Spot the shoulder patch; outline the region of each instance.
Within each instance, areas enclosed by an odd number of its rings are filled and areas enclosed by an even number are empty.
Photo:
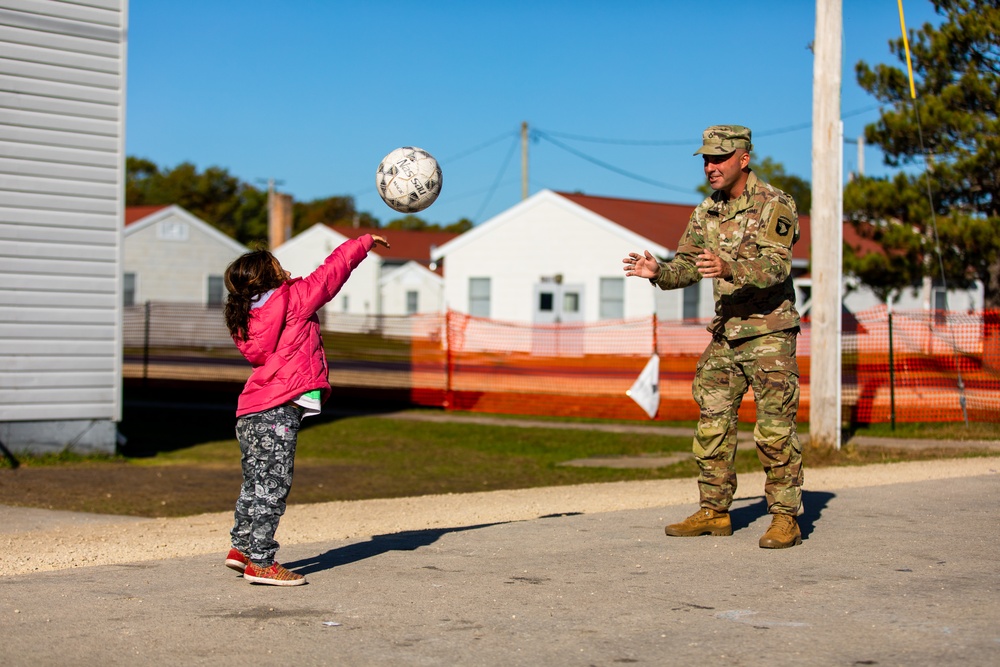
[[[797,216],[791,208],[778,200],[773,206],[762,227],[761,239],[772,244],[790,248],[797,238],[798,234],[797,225]]]

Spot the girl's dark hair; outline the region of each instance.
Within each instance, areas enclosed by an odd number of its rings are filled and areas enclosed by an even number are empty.
[[[269,251],[261,249],[246,253],[235,260],[225,269],[224,282],[229,293],[224,308],[224,316],[227,328],[232,336],[238,336],[244,341],[248,339],[248,328],[249,316],[253,298],[279,286],[286,281],[277,261]]]

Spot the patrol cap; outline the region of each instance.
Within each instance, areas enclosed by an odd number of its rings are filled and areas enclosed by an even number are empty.
[[[703,133],[703,145],[693,154],[718,155],[727,155],[738,149],[750,151],[752,147],[751,138],[751,129],[738,125],[715,125],[707,128]]]

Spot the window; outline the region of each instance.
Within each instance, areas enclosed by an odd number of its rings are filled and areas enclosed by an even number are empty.
[[[209,276],[207,286],[207,305],[210,307],[220,307],[223,305],[225,289],[222,276]]]
[[[157,226],[157,235],[159,239],[177,241],[187,241],[189,237],[189,227],[187,223],[178,220],[168,219],[160,222]]]
[[[683,289],[682,319],[695,319],[699,317],[700,287],[700,283],[696,283]]]
[[[412,290],[406,292],[406,314],[416,314],[418,311],[418,291]]]
[[[580,303],[579,305],[580,296],[579,293],[573,292],[565,292],[563,295],[563,304],[562,313],[575,313],[579,312]]]
[[[539,295],[539,311],[544,312],[551,312],[553,309],[553,292],[541,292]]]
[[[491,309],[491,278],[469,278],[469,314],[478,317],[490,317]]]
[[[624,278],[600,278],[600,298],[599,317],[603,320],[624,318]]]
[[[135,305],[136,287],[136,273],[125,273],[123,277],[123,305],[127,307]]]

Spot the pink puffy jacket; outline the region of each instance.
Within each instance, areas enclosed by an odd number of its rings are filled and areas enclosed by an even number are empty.
[[[306,277],[291,279],[276,289],[263,306],[250,311],[247,341],[234,336],[237,347],[254,368],[238,400],[237,417],[273,408],[294,399],[308,391],[321,390],[324,403],[332,391],[328,379],[328,368],[316,312],[337,294],[352,272],[367,255],[373,245],[373,238],[367,234],[355,240],[348,240],[336,248],[316,270]]]

